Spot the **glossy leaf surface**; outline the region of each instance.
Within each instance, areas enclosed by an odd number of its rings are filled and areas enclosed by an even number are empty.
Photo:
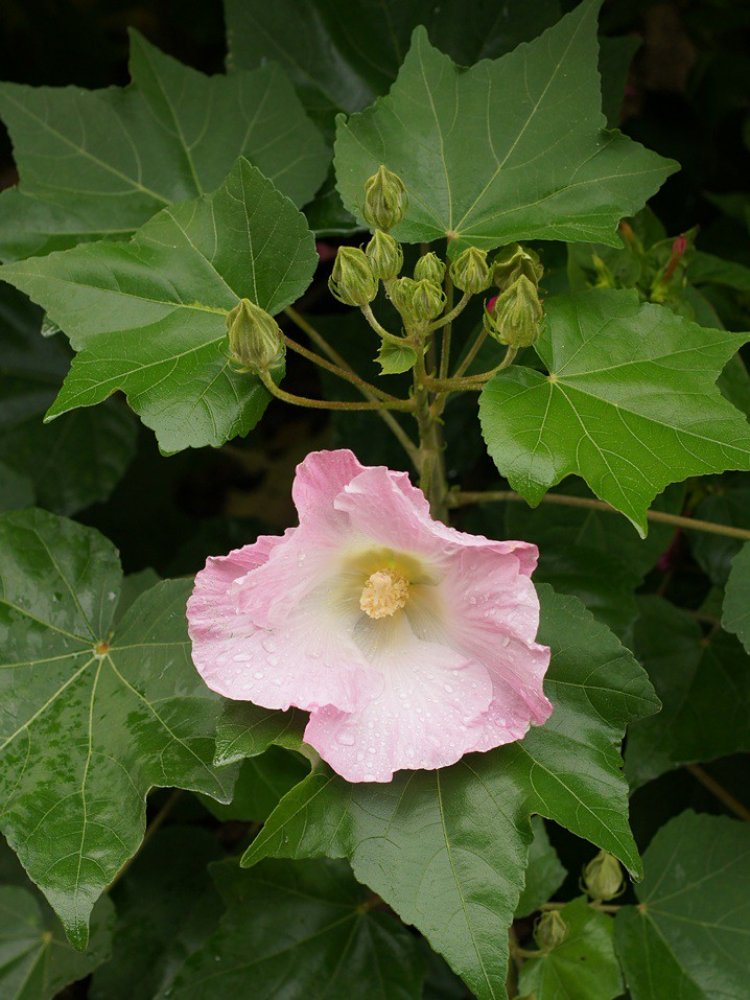
[[[190,583],[182,581],[161,582],[138,598],[112,633],[121,577],[116,550],[96,532],[41,511],[4,514],[0,521],[0,644],[3,650],[0,755],[0,799],[3,803],[2,829],[29,874],[59,914],[74,945],[86,946],[89,914],[98,897],[139,845],[145,828],[145,795],[151,787],[174,785],[203,792],[224,801],[230,800],[234,771],[212,768],[218,702],[201,682],[190,660],[184,610]]]

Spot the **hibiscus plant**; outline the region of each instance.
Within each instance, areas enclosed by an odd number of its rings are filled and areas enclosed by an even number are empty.
[[[600,36],[600,0],[499,4],[226,0],[227,73],[205,76],[131,30],[128,86],[101,89],[1,84],[0,113],[10,136],[19,181],[0,194],[0,686],[0,827],[2,834],[0,996],[10,998],[217,998],[661,1000],[748,996],[750,797],[742,788],[743,753],[750,750],[750,382],[741,354],[750,320],[750,268],[702,249],[697,228],[669,233],[648,204],[680,165],[616,128],[634,39]],[[715,198],[737,229],[746,204]]]

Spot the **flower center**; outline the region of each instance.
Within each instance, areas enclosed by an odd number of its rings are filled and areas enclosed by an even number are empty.
[[[405,607],[409,596],[409,581],[402,575],[390,569],[384,569],[372,573],[367,580],[360,596],[360,609],[373,619],[379,619],[392,616],[399,610]]]

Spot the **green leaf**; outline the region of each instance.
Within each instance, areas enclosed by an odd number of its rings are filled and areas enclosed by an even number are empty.
[[[88,996],[90,1000],[132,1000],[136,997],[146,1000],[167,984],[189,954],[202,944],[217,925],[222,912],[221,901],[206,866],[221,856],[215,837],[198,827],[171,826],[160,830],[147,843],[112,892],[117,912],[111,959],[95,971]]]
[[[1,886],[0,891],[0,992],[5,1000],[52,1000],[64,987],[87,976],[109,956],[115,915],[112,903],[106,898],[99,901],[92,915],[91,937],[85,952],[74,950],[65,938],[61,925],[50,909],[29,890],[19,886]]]
[[[425,29],[417,28],[400,74],[389,95],[364,112],[338,121],[334,163],[343,204],[361,220],[365,181],[383,162],[402,178],[410,201],[405,218],[392,232],[404,242],[427,242],[450,237],[452,252],[470,244],[489,249],[521,239],[594,240],[620,246],[615,230],[620,218],[639,209],[677,167],[617,132],[605,132],[600,107],[596,25],[600,0],[587,0],[536,40],[495,61],[483,61],[464,71],[429,43]]]
[[[7,284],[0,284],[0,338],[2,342],[2,361],[0,365],[0,461],[26,482],[24,503],[0,502],[1,507],[40,505],[59,513],[69,514],[107,498],[121,477],[135,453],[136,427],[131,414],[119,401],[108,402],[95,416],[90,413],[69,414],[50,426],[43,425],[44,410],[51,404],[69,366],[71,353],[61,338],[45,339],[40,334],[41,312]],[[3,492],[10,485],[3,475]]]
[[[271,5],[260,0],[224,0],[231,68],[253,68],[271,58],[283,65],[313,116],[327,123],[335,110],[357,111],[386,91],[397,74],[415,26],[425,25],[436,44],[465,66],[484,58],[495,57],[536,36],[560,16],[559,0],[536,0],[532,5],[519,0],[500,6],[490,0],[480,0],[467,9],[459,5],[436,6],[432,0],[366,0],[344,6],[334,0],[312,0],[304,5],[291,0],[279,0]]]
[[[0,799],[4,806],[0,826],[29,874],[59,914],[72,943],[81,949],[87,945],[89,913],[99,896],[140,843],[145,825],[145,795],[151,787],[176,785],[229,801],[234,772],[213,769],[214,733],[220,705],[200,679],[191,662],[184,611],[190,581],[161,582],[138,598],[112,633],[121,576],[116,550],[96,532],[44,512],[34,510],[0,516],[0,646],[3,650],[0,749]]]
[[[260,707],[248,702],[226,701],[221,719],[217,728],[215,765],[224,765],[263,754],[272,744],[292,750],[299,750],[302,746],[302,734],[307,721],[306,714],[296,709],[285,712],[278,712]]]
[[[750,654],[750,543],[746,542],[740,552],[734,558],[726,589],[722,617],[722,626],[728,631],[738,636],[746,651]]]
[[[698,327],[661,306],[639,303],[635,292],[620,290],[593,290],[586,293],[552,298],[547,305],[547,327],[536,347],[549,375],[516,365],[492,379],[481,393],[480,414],[485,442],[499,470],[531,505],[537,505],[546,491],[571,473],[583,477],[596,495],[625,514],[644,536],[647,528],[646,513],[651,500],[669,484],[693,476],[733,468],[750,470],[750,428],[744,416],[725,401],[714,384],[725,363],[747,338],[743,335]]]
[[[241,158],[216,193],[162,211],[139,230],[130,242],[85,244],[67,251],[3,266],[0,275],[39,302],[65,331],[78,355],[57,399],[47,414],[50,419],[77,407],[96,405],[118,390],[126,392],[130,405],[156,433],[161,449],[170,453],[189,446],[220,445],[233,436],[247,433],[259,420],[270,397],[257,378],[233,371],[227,355],[226,316],[240,298],[247,297],[273,315],[295,300],[309,285],[317,260],[312,236],[301,213],[256,169]]]
[[[524,961],[519,977],[519,991],[525,994],[534,994],[537,1000],[612,1000],[622,994],[622,980],[613,944],[614,923],[611,918],[592,909],[585,898],[577,898],[561,909],[560,914],[568,929],[568,936],[562,943],[550,951]]]
[[[419,1000],[424,970],[417,939],[388,915],[374,911],[365,889],[354,881],[347,866],[339,862],[322,861],[297,863],[266,861],[250,872],[244,872],[231,862],[212,867],[217,883],[228,907],[218,929],[203,948],[193,954],[160,997],[178,1000],[201,1000],[210,996],[251,996],[260,1000],[322,998],[333,1000]]]
[[[682,764],[711,760],[743,750],[750,750],[750,660],[736,639],[722,632],[716,632],[707,643],[698,624],[690,615],[658,597],[640,598],[641,616],[635,626],[634,651],[646,668],[663,706],[659,716],[635,723],[630,729],[625,757],[627,774],[633,789]]]
[[[316,127],[308,120],[289,81],[277,67],[267,65],[254,71],[210,78],[173,60],[133,31],[131,35],[131,87],[92,91],[7,84],[0,85],[0,113],[10,131],[21,184],[0,196],[0,258],[7,260],[63,249],[91,239],[128,236],[163,207],[217,189],[238,157],[245,156],[299,206],[310,199],[324,179],[330,156]]]
[[[377,355],[377,360],[380,366],[381,374],[400,374],[410,371],[416,362],[417,355],[413,349],[405,345],[401,345],[383,340]]]
[[[566,872],[549,840],[542,817],[534,816],[531,821],[533,838],[529,847],[528,862],[526,870],[526,881],[518,902],[515,914],[517,918],[528,916],[549,900],[564,881]]]
[[[258,756],[243,760],[234,788],[231,804],[224,805],[206,796],[200,796],[201,800],[210,813],[222,822],[233,820],[245,822],[264,822],[287,792],[306,777],[310,770],[309,765],[301,756],[276,746],[272,746]]]
[[[539,641],[551,645],[553,654],[545,688],[555,707],[549,723],[531,731],[523,741],[485,754],[469,755],[453,767],[437,771],[400,772],[390,784],[348,784],[321,766],[282,800],[242,859],[249,865],[268,855],[297,858],[321,855],[350,858],[356,878],[376,891],[407,923],[416,925],[480,999],[504,997],[508,929],[523,889],[531,832],[528,815],[537,812],[617,855],[636,874],[641,866],[627,823],[627,791],[617,747],[629,720],[653,712],[657,702],[641,668],[607,628],[597,623],[574,598],[558,596],[541,585],[542,621]]]
[[[719,816],[700,815],[687,811],[669,822],[657,833],[644,856],[646,878],[634,889],[641,905],[621,909],[616,916],[615,943],[632,1000],[678,997],[685,1000],[743,1000],[747,995],[747,939],[750,934],[750,905],[746,889],[750,875],[750,827],[745,823]]]

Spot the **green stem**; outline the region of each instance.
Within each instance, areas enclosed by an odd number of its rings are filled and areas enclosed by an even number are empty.
[[[366,304],[360,308],[363,315],[373,330],[383,339],[402,347],[405,343],[409,344],[409,339],[395,335],[386,330],[379,322],[375,316],[370,305]]]
[[[750,821],[750,809],[737,799],[702,767],[697,764],[687,764],[686,768],[698,782],[714,795],[727,809],[744,821]]]
[[[427,327],[430,332],[446,327],[450,327],[452,323],[460,314],[464,309],[472,297],[469,293],[464,293],[458,303],[452,308],[452,300],[453,286],[450,278],[446,276],[446,295],[450,287],[450,295],[447,304],[450,310],[437,320]]]
[[[310,339],[338,368],[351,374],[356,374],[352,368],[343,356],[336,351],[307,319],[291,307],[287,307],[285,313],[299,329],[303,331]],[[415,468],[419,468],[419,453],[417,447],[392,414],[382,409],[376,409],[372,411],[385,423],[402,446]],[[356,385],[365,398],[374,402],[378,397],[365,385]]]
[[[393,395],[382,390],[361,378],[353,372],[348,371],[325,359],[296,342],[283,333],[283,338],[286,346],[318,366],[334,374],[338,377],[356,386],[363,394],[367,394],[377,399],[392,401],[397,400]]]
[[[419,459],[420,486],[430,504],[430,508],[434,517],[447,523],[448,518],[447,487],[444,460],[444,445],[442,431],[442,423],[433,411],[431,395],[427,386],[428,378],[425,369],[423,353],[419,347],[416,352],[417,358],[414,369],[414,392],[415,412],[419,433]]]
[[[654,522],[672,525],[676,527],[745,540],[750,540],[750,530],[650,509],[646,514],[647,519]],[[448,505],[454,507],[493,502],[524,501],[523,497],[513,490],[480,492],[452,491],[448,498]],[[605,502],[591,498],[572,496],[554,493],[548,493],[542,498],[542,502],[566,506],[589,509],[616,514],[621,513]]]
[[[489,333],[486,329],[483,324],[480,331],[466,355],[455,371],[453,377],[458,378],[462,377],[476,357]]]
[[[339,401],[327,401],[308,398],[289,393],[277,386],[268,372],[260,372],[259,377],[268,391],[275,397],[284,402],[302,407],[325,410],[348,411],[373,411],[381,412],[385,409],[414,412],[415,406],[412,400],[398,400],[390,401],[378,400],[361,402]]]

